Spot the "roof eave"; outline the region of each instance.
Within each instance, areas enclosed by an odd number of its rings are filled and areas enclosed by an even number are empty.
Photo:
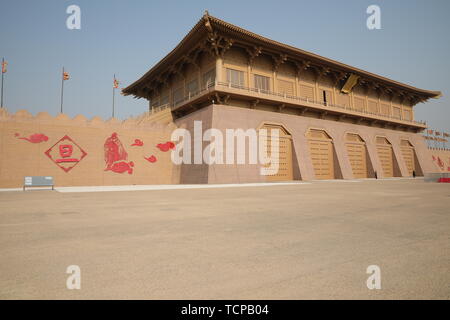
[[[131,84],[122,90],[122,93],[126,96],[133,94],[132,90],[137,88],[140,84],[146,80],[162,66],[173,56],[183,49],[183,45],[191,39],[195,34],[201,30],[205,22],[205,16],[203,16],[197,23],[183,39],[179,42],[177,46],[173,49],[161,60],[142,76]]]
[[[140,78],[122,90],[125,96],[132,94],[136,97],[143,97],[138,95],[136,91],[140,85],[146,81],[162,67],[175,55],[183,50],[183,45],[187,42],[198,32],[204,28],[206,22],[210,22],[214,30],[221,29],[222,31],[235,33],[253,40],[253,41],[266,44],[278,49],[288,51],[291,55],[314,60],[319,63],[325,63],[342,71],[354,73],[360,76],[384,83],[387,85],[394,86],[401,89],[410,91],[427,99],[432,98],[439,99],[443,94],[439,91],[433,91],[422,89],[403,83],[348,65],[298,48],[269,39],[219,19],[211,16],[206,13],[205,14],[175,48],[171,51],[153,67]]]

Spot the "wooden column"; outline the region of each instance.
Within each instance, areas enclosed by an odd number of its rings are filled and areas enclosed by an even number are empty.
[[[216,60],[216,82],[224,82],[223,73],[223,60],[221,57],[217,57]]]

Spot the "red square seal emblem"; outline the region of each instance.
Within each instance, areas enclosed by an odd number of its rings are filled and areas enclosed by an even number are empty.
[[[76,166],[87,154],[77,143],[72,140],[69,136],[66,135],[62,138],[46,151],[45,154],[59,167],[66,172],[68,172]]]

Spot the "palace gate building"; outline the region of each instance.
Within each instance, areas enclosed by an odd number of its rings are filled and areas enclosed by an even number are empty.
[[[281,132],[279,154],[280,169],[276,175],[260,176],[258,165],[196,164],[181,165],[180,183],[218,183],[325,179],[346,179],[378,177],[406,177],[415,174],[419,176],[434,170],[426,146],[420,133],[426,128],[426,124],[415,120],[413,107],[418,103],[440,96],[440,92],[420,89],[311,53],[266,38],[206,14],[171,52],[138,80],[123,90],[124,94],[149,100],[149,107],[152,113],[170,116],[177,126],[192,130],[194,120],[202,120],[203,130],[214,128],[223,130],[231,128],[279,128]]]

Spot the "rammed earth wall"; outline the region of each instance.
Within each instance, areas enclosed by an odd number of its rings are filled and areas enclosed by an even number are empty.
[[[164,144],[168,141],[175,126],[171,124],[167,125],[147,122],[145,116],[120,121],[116,119],[105,121],[97,117],[89,120],[80,115],[72,119],[63,113],[54,118],[44,111],[34,116],[22,110],[12,115],[3,108],[0,112],[0,188],[22,187],[24,176],[54,176],[56,186],[132,185],[137,184],[162,184],[179,183],[179,178],[170,158],[170,150],[161,151],[167,149]],[[158,144],[162,144],[159,149]]]

